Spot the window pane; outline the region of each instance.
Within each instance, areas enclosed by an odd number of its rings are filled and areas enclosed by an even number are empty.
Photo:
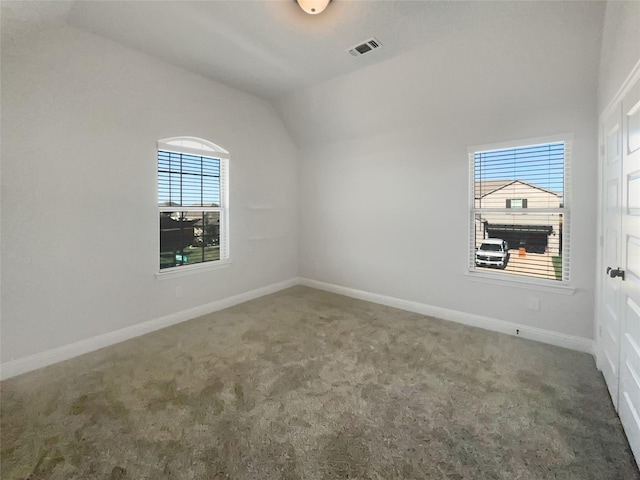
[[[183,211],[177,212],[160,212],[160,269],[179,266],[219,260],[220,256],[220,212]]]
[[[159,150],[158,155],[158,206],[167,206],[190,207],[197,206],[220,206],[220,159],[163,151]]]
[[[562,206],[564,191],[564,141],[555,143],[483,152],[475,152],[474,157],[474,166],[475,198],[476,208],[504,208],[506,201],[510,199],[528,199],[527,208],[557,208]],[[516,207],[512,203],[511,208],[523,208],[522,206]]]
[[[183,173],[201,175],[201,166],[202,160],[201,162],[202,157],[195,156],[186,154],[182,154],[181,159],[182,160],[181,169]]]
[[[562,258],[563,214],[535,214],[517,213],[511,214],[495,213],[475,214],[475,242],[474,261],[476,270],[499,269],[511,274],[537,278],[541,278],[562,281]],[[507,243],[507,250],[500,253],[499,242],[485,242],[486,239],[500,239]]]
[[[220,206],[220,181],[219,176],[215,177],[211,176],[206,176],[202,178],[202,206]]]
[[[166,172],[158,171],[158,204],[161,206],[170,206],[170,196],[171,192],[170,185],[170,174]]]

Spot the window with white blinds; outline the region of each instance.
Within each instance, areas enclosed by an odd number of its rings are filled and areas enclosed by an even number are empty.
[[[189,137],[180,137],[158,141],[157,160],[158,200],[160,244],[159,261],[159,270],[164,271],[178,267],[182,269],[200,264],[229,259],[228,239],[228,152],[216,145],[205,140]]]
[[[470,214],[470,245],[469,268],[472,273],[503,275],[545,283],[550,282],[568,283],[570,275],[570,241],[569,186],[568,177],[571,149],[570,139],[564,138],[543,142],[512,144],[503,146],[477,147],[469,150],[471,203]]]

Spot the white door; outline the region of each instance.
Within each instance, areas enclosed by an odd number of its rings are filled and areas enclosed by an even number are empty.
[[[624,273],[624,277],[616,277],[620,282],[620,318],[621,330],[619,380],[619,414],[628,439],[637,461],[640,460],[640,78],[634,84],[622,98],[622,159],[621,252],[621,263],[620,268]]]
[[[603,118],[601,127],[603,176],[602,181],[603,218],[602,225],[602,270],[608,267],[617,268],[620,264],[621,213],[622,191],[621,181],[622,169],[622,147],[621,104],[617,103]],[[600,346],[599,367],[602,371],[616,410],[618,409],[619,363],[620,341],[620,280],[607,274],[601,283],[598,341]]]

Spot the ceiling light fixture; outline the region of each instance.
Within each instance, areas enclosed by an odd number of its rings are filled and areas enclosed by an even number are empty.
[[[332,0],[296,0],[299,6],[308,14],[315,15],[323,12],[327,6]]]

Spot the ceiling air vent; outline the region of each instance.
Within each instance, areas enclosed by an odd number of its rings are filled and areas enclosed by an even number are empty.
[[[380,41],[373,37],[364,42],[348,49],[347,51],[353,56],[355,57],[363,55],[375,49],[382,47],[382,45]]]

